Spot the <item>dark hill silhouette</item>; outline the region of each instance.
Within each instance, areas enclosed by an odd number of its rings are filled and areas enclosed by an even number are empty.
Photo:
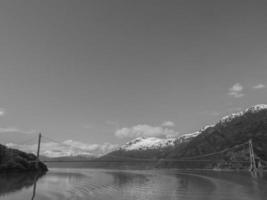
[[[12,172],[17,171],[15,172],[22,171],[41,171],[46,173],[47,169],[46,165],[39,161],[37,166],[35,162],[37,158],[34,154],[29,154],[16,149],[7,148],[6,146],[0,144],[0,173],[3,172]]]

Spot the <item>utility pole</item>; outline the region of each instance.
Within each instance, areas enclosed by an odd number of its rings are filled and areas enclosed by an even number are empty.
[[[249,142],[249,146],[250,158],[250,171],[254,173],[255,177],[257,174],[257,167],[256,165],[254,152],[253,147],[252,141],[250,138]]]
[[[41,139],[42,135],[41,137],[41,133],[39,133],[38,138],[38,143],[37,156],[38,161],[39,159],[40,149]]]
[[[37,169],[39,165],[38,166],[39,160],[40,148],[41,140],[41,136],[42,138],[41,133],[39,133],[38,138],[38,142],[37,153],[36,166]]]

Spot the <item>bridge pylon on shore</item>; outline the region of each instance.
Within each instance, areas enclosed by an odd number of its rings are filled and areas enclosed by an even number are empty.
[[[257,159],[254,152],[252,140],[251,138],[249,141],[249,145],[250,161],[250,170],[252,174],[254,177],[258,177],[258,171],[259,173],[262,167],[262,165],[260,159]]]
[[[40,149],[41,141],[41,137],[42,137],[41,133],[39,133],[38,138],[37,154],[35,155],[37,156],[36,161],[36,168],[38,168],[39,162]]]

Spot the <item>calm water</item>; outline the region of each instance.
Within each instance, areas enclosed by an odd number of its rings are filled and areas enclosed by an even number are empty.
[[[34,174],[26,174],[0,175],[0,200],[27,200],[31,199],[40,200],[61,200],[65,199],[74,200],[130,200],[192,200],[198,199],[209,200],[244,200],[248,199],[259,200],[267,199],[267,180],[263,178],[258,179],[252,178],[248,173],[219,172],[183,172],[175,170],[146,170],[142,171],[120,170],[78,169],[51,169],[48,173],[38,179]]]

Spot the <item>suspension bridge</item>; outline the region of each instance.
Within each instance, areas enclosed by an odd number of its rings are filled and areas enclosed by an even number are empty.
[[[122,162],[122,160],[128,162],[140,162],[147,163],[152,162],[161,163],[163,162],[168,163],[172,162],[179,163],[199,163],[212,162],[211,158],[218,157],[231,151],[232,150],[237,150],[242,148],[246,149],[249,154],[249,160],[233,160],[227,161],[233,164],[245,164],[249,166],[249,170],[256,176],[257,176],[258,171],[262,169],[267,166],[267,162],[255,154],[252,139],[248,141],[238,145],[215,152],[204,154],[193,156],[184,156],[181,158],[176,159],[166,158],[162,159],[140,158],[128,157],[124,156],[120,156],[110,155],[108,159],[96,159],[98,160],[93,159],[65,160],[58,160],[40,159],[40,152],[42,140],[51,141],[49,142],[57,143],[68,148],[75,149],[81,151],[82,149],[76,146],[58,141],[40,133],[38,135],[37,145],[35,143],[36,161],[32,161],[37,163],[40,160],[45,163],[54,162],[87,162],[92,163],[96,162],[100,163],[101,162],[105,163],[110,162]],[[34,136],[28,139],[16,144],[20,145],[24,145],[28,143],[28,142],[32,142],[36,141],[36,134]],[[32,152],[30,153],[34,153],[32,148]]]

